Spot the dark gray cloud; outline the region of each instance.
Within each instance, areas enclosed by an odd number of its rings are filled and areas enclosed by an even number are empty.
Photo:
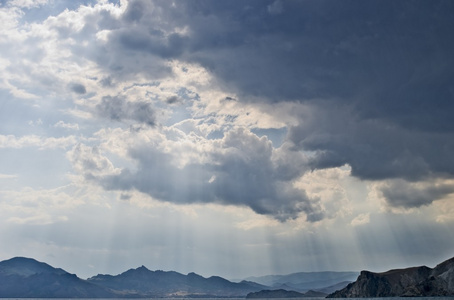
[[[379,180],[390,178],[402,178],[413,181],[434,177],[449,177],[454,175],[454,163],[448,158],[454,149],[453,133],[446,131],[439,133],[407,129],[384,120],[376,119],[364,119],[354,116],[355,112],[334,106],[328,107],[333,104],[328,102],[325,107],[316,106],[306,114],[301,115],[302,123],[297,126],[290,128],[288,138],[295,143],[297,149],[314,150],[316,154],[310,164],[313,169],[320,168],[337,167],[348,163],[352,168],[352,174],[362,179]]]
[[[247,206],[260,214],[273,216],[281,221],[297,217],[299,213],[304,212],[308,221],[314,222],[323,218],[324,214],[318,203],[318,199],[311,199],[301,190],[295,189],[291,180],[305,172],[301,160],[292,160],[292,156],[280,155],[274,157],[271,142],[265,138],[260,138],[244,130],[238,130],[227,133],[218,149],[209,154],[210,158],[208,162],[202,163],[190,163],[181,168],[174,165],[174,156],[169,153],[163,153],[150,146],[145,146],[141,148],[130,149],[130,154],[138,163],[138,170],[134,172],[128,169],[123,169],[121,174],[101,177],[96,178],[107,190],[128,190],[135,189],[148,194],[154,198],[179,204],[212,202],[224,204]]]
[[[86,89],[84,85],[77,83],[73,83],[75,84],[71,84],[71,86],[70,86],[72,91],[78,94],[84,94],[86,93]]]
[[[175,59],[200,64],[216,77],[218,83],[235,95],[237,101],[244,101],[285,102],[304,103],[309,109],[299,115],[299,123],[288,129],[287,141],[293,144],[293,150],[311,151],[313,155],[307,163],[313,170],[350,164],[353,175],[361,179],[378,180],[401,178],[408,181],[418,181],[430,178],[451,178],[454,174],[454,161],[450,158],[454,150],[454,90],[452,86],[454,75],[454,41],[452,37],[454,1],[438,1],[348,0],[341,2],[330,0],[284,1],[251,0],[214,1],[192,0],[175,3],[163,1],[130,0],[124,14],[118,19],[105,10],[101,19],[89,19],[84,29],[78,33],[79,38],[93,42],[74,45],[73,51],[91,59],[109,71],[111,82],[139,74],[155,79],[171,74],[167,61]],[[114,120],[129,119],[154,125],[153,111],[147,103],[130,103],[118,98],[105,98],[98,106],[98,114]],[[252,190],[255,184],[264,186],[278,179],[262,174],[251,181],[244,179]],[[106,42],[99,42],[94,35],[101,29],[110,29]],[[212,195],[220,198],[222,186],[211,190]],[[278,190],[275,182],[270,188],[270,196]],[[136,153],[137,159],[145,164],[152,164]],[[254,210],[266,212],[265,205],[258,205]],[[216,176],[232,173],[227,168]],[[223,178],[228,186],[229,178]],[[178,173],[175,168],[168,172]]]
[[[141,101],[134,102],[128,101],[122,97],[116,96],[112,97],[110,96],[106,96],[102,98],[102,100],[96,107],[96,111],[98,115],[115,121],[131,120],[151,126],[155,126],[155,112],[151,104],[152,103]]]
[[[393,207],[400,207],[407,208],[418,207],[431,204],[434,201],[439,200],[450,194],[454,193],[454,187],[452,184],[432,185],[423,184],[423,186],[414,186],[402,180],[395,180],[390,183],[381,189],[382,194],[386,199],[389,205]]]
[[[298,148],[317,152],[311,167],[320,168],[350,164],[353,175],[365,179],[405,178],[411,181],[433,176],[453,176],[454,167],[449,158],[454,149],[454,122],[452,116],[454,109],[454,91],[451,83],[454,76],[454,42],[450,28],[454,28],[454,3],[450,1],[365,1],[349,0],[341,3],[330,0],[304,1],[214,1],[192,0],[173,5],[167,1],[136,1],[130,1],[122,22],[122,29],[113,32],[109,39],[109,49],[115,49],[116,56],[128,52],[145,55],[156,61],[174,58],[198,63],[205,67],[227,87],[239,95],[239,101],[249,101],[251,95],[271,102],[292,101],[309,103],[315,109],[317,117],[308,122],[301,117],[301,123],[290,129],[288,138]],[[189,35],[179,34],[176,28],[188,28]]]
[[[265,14],[266,3],[248,1],[231,5],[205,4],[205,14],[214,17],[228,28],[222,35],[222,43],[211,44],[200,37],[200,46],[206,47],[191,57],[209,68],[219,77],[241,92],[243,101],[248,95],[256,95],[272,101],[301,101],[311,104],[316,114],[309,122],[301,115],[301,123],[290,130],[289,139],[302,150],[317,151],[312,164],[312,168],[323,168],[351,164],[353,175],[365,179],[403,178],[413,180],[434,176],[454,176],[454,164],[450,163],[450,155],[454,150],[454,122],[452,116],[454,109],[454,91],[450,83],[454,77],[453,43],[448,29],[454,26],[451,14],[454,10],[453,2],[401,1],[349,1],[339,4],[334,1],[283,1],[281,14]],[[200,35],[209,36],[208,29],[197,31]]]
[[[171,104],[175,104],[181,102],[181,99],[179,97],[175,96],[172,96],[166,99],[166,103]]]

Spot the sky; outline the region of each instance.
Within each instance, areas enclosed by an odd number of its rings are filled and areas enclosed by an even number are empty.
[[[17,256],[31,257],[85,278],[100,274],[116,274],[144,265],[151,270],[167,270],[236,279],[262,275],[317,271],[385,271],[389,269],[423,265],[433,267],[454,254],[454,2],[438,0],[240,0],[221,1],[207,0],[172,1],[168,0],[73,1],[65,0],[0,0],[0,228],[0,261]]]

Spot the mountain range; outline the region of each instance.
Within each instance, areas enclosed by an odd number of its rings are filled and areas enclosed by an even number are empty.
[[[381,274],[363,270],[354,282],[348,282],[354,272],[331,272],[297,273],[286,275],[272,275],[260,277],[251,277],[239,282],[233,282],[218,276],[206,278],[195,273],[183,274],[173,271],[151,271],[144,266],[126,271],[118,275],[100,274],[84,280],[59,268],[55,268],[45,263],[23,257],[17,257],[0,262],[0,298],[141,298],[224,297],[272,298],[281,297],[320,297],[329,293],[328,298],[349,298],[415,296],[454,296],[454,258],[445,261],[433,268],[424,266],[390,270]],[[300,291],[307,286],[312,288],[303,292]]]
[[[252,291],[259,291],[268,287],[252,282],[243,281],[238,283],[231,282],[221,277],[215,276],[205,278],[195,273],[191,273],[184,275],[174,271],[149,271],[146,267],[142,266],[136,269],[131,269],[123,273],[116,276],[108,275],[99,275],[92,277],[87,280],[90,283],[127,294],[143,297],[205,297],[212,296],[216,297],[220,296],[227,297],[241,297]]]
[[[64,298],[68,297],[75,298],[84,298],[89,297],[104,298],[115,297],[116,293],[100,286],[95,285],[63,270],[59,268],[54,268],[47,264],[29,258],[18,257],[0,262],[0,298]]]
[[[171,297],[244,297],[250,293],[259,292],[265,290],[270,290],[270,286],[247,280],[239,282],[233,282],[218,276],[206,278],[194,273],[190,273],[186,275],[173,271],[151,271],[144,266],[126,271],[118,275],[100,274],[84,280],[59,268],[55,268],[47,264],[30,258],[16,257],[11,259],[0,262],[0,298],[136,298]],[[319,274],[314,276],[317,280],[331,283],[332,277],[324,278]],[[291,274],[289,278],[298,278],[298,275]],[[328,293],[317,291],[320,296]]]
[[[355,281],[359,274],[359,272],[333,272],[328,271],[324,272],[301,272],[284,275],[271,275],[256,277],[249,277],[244,280],[255,282],[276,289],[294,290],[300,292],[306,292],[309,290],[316,290],[331,293],[339,289],[344,287],[349,283]]]

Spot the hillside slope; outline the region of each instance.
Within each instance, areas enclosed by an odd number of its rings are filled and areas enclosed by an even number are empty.
[[[17,257],[0,262],[0,298],[83,298],[87,297],[106,298],[111,298],[117,295],[109,290],[95,285],[85,281],[59,268],[54,268],[47,264],[29,258]]]
[[[88,279],[89,282],[108,288],[119,291],[134,293],[141,296],[152,297],[191,296],[204,296],[241,297],[246,295],[250,292],[258,291],[268,287],[254,283],[243,281],[239,283],[231,282],[223,278],[216,276],[205,278],[194,273],[190,273],[185,275],[172,271],[152,271],[143,266],[136,269],[131,269],[121,274],[115,276],[109,275],[98,275]]]
[[[328,298],[349,298],[374,297],[421,296],[454,296],[454,257],[432,268],[424,266],[392,270],[381,273],[375,273],[367,271],[362,271],[357,280],[346,287],[329,295]]]

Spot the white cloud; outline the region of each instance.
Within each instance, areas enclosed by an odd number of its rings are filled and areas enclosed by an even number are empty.
[[[115,168],[109,159],[102,154],[98,147],[94,146],[93,147],[87,146],[83,144],[77,144],[72,150],[67,153],[67,156],[73,165],[73,167],[77,173],[81,174],[87,178],[92,178],[98,176],[118,174],[120,170]]]
[[[18,177],[17,175],[11,174],[1,174],[0,172],[0,179],[14,179]]]
[[[59,121],[53,125],[53,126],[57,128],[61,128],[73,130],[79,130],[79,125],[75,123],[65,123],[65,122],[61,120]]]
[[[350,170],[347,166],[342,168],[335,168],[320,170],[316,170],[306,173],[296,181],[295,185],[300,188],[305,190],[310,197],[320,199],[320,204],[328,218],[340,218],[350,215],[357,204],[349,195],[349,190],[353,188],[350,181],[349,183]]]
[[[358,226],[370,223],[370,213],[364,213],[366,214],[361,214],[357,216],[352,220],[350,224],[353,226]]]
[[[8,2],[8,5],[23,8],[27,8],[38,7],[46,4],[50,1],[48,0],[12,0]]]
[[[17,191],[13,190],[0,190],[0,201],[1,215],[2,219],[8,223],[21,224],[33,224],[38,225],[51,224],[57,222],[68,221],[66,214],[70,211],[84,202],[70,195],[70,193],[75,191],[74,186],[67,186],[54,189],[38,189],[26,188]]]
[[[69,136],[58,138],[53,137],[49,137],[45,138],[40,136],[34,135],[28,135],[20,137],[17,137],[13,135],[0,135],[0,148],[13,148],[18,149],[26,147],[34,147],[40,150],[59,148],[65,149],[71,147],[77,142],[77,138],[73,136]]]

